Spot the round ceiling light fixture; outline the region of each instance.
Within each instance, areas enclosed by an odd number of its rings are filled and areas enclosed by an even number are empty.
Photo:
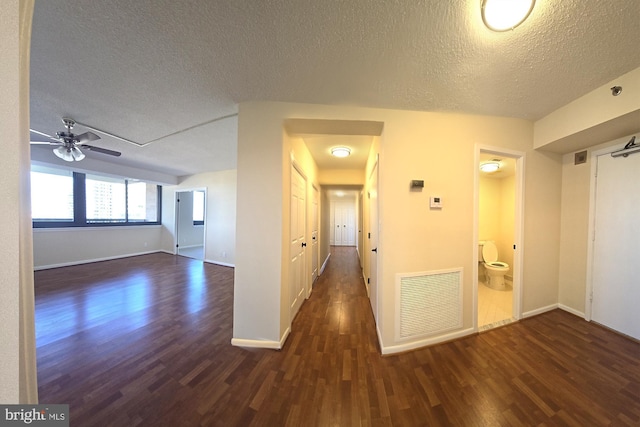
[[[481,5],[481,12],[483,21],[488,28],[494,31],[503,31],[512,30],[527,19],[534,7],[535,0],[482,0]]]
[[[495,172],[499,169],[501,165],[499,160],[495,159],[490,161],[482,163],[480,166],[480,170],[483,172],[487,173],[491,173]]]
[[[351,154],[351,149],[347,147],[334,147],[332,148],[331,149],[331,154],[336,157],[342,158],[347,157]]]

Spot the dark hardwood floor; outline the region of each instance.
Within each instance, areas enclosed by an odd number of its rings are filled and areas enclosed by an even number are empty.
[[[336,247],[327,268],[295,320],[285,346],[281,351],[232,348],[233,269],[164,254],[157,254],[36,272],[36,314],[39,390],[41,403],[69,403],[72,426],[344,426],[509,426],[558,426],[640,425],[640,344],[558,310],[456,341],[393,356],[380,356],[374,325],[354,249]]]

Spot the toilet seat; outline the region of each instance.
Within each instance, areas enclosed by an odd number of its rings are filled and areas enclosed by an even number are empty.
[[[489,265],[489,266],[496,267],[508,268],[508,264],[507,264],[503,262],[488,262],[490,263],[485,263]]]

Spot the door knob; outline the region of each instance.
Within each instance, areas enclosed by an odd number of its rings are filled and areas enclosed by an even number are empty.
[[[304,241],[302,244],[302,247],[306,247],[307,245]]]
[[[373,248],[375,249],[372,249],[372,252],[377,252],[377,248]]]

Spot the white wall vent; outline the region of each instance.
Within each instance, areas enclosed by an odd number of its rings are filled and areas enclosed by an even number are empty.
[[[396,274],[396,340],[398,341],[438,334],[443,332],[462,328],[462,268],[453,269],[414,273],[404,273]]]

